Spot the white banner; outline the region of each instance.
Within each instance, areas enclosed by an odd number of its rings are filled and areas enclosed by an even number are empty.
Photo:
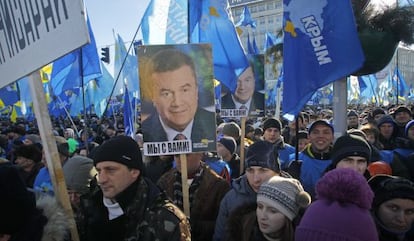
[[[25,76],[60,57],[89,42],[89,38],[83,2],[80,0],[17,0],[13,1],[0,1],[0,8],[0,88]]]

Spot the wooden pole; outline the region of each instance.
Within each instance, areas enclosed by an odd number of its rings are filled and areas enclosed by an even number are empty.
[[[69,223],[69,227],[71,234],[72,241],[79,241],[79,237],[72,209],[69,198],[61,164],[56,144],[55,138],[52,131],[52,127],[47,107],[46,99],[39,72],[35,70],[29,77],[30,90],[33,101],[34,112],[36,117],[43,146],[44,153],[47,163],[48,169],[54,189],[55,196],[67,215]]]
[[[188,180],[187,169],[187,161],[186,154],[180,154],[181,170],[182,187],[183,199],[183,205],[184,213],[189,217],[190,217],[190,213],[189,196],[189,186],[187,180]]]

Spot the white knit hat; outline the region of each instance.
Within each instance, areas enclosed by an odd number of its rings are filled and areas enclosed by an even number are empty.
[[[274,207],[282,213],[292,221],[298,214],[300,209],[306,207],[310,204],[311,200],[310,195],[306,192],[304,190],[302,186],[298,180],[291,178],[287,178],[278,176],[274,176],[267,181],[262,184],[257,194],[257,200],[265,203],[273,207]]]

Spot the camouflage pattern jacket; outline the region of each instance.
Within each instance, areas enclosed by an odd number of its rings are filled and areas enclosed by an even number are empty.
[[[200,185],[195,189],[193,189],[191,184],[190,191],[194,197],[190,205],[190,219],[192,235],[192,241],[211,241],[214,231],[215,223],[219,209],[221,200],[230,189],[230,187],[226,180],[217,175],[216,173],[204,164],[202,164],[202,173],[200,177]],[[164,190],[169,198],[174,201],[175,197],[174,193],[175,191],[174,187],[175,175],[178,171],[175,167],[162,176],[157,183],[160,188]]]
[[[80,206],[81,211],[77,221],[80,228],[80,241],[102,241],[109,240],[114,241],[118,240],[129,241],[187,241],[191,240],[190,225],[187,218],[182,211],[171,202],[151,181],[141,178],[140,178],[120,194],[116,198],[124,213],[123,215],[115,219],[109,221],[107,208],[103,205],[103,198],[102,191],[97,187],[91,194],[86,197],[82,197]]]

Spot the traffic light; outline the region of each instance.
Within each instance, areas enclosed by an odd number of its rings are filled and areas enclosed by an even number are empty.
[[[109,64],[110,60],[109,51],[109,47],[103,47],[105,48],[101,48],[101,52],[102,50],[101,55],[102,55],[101,60],[106,63]]]

